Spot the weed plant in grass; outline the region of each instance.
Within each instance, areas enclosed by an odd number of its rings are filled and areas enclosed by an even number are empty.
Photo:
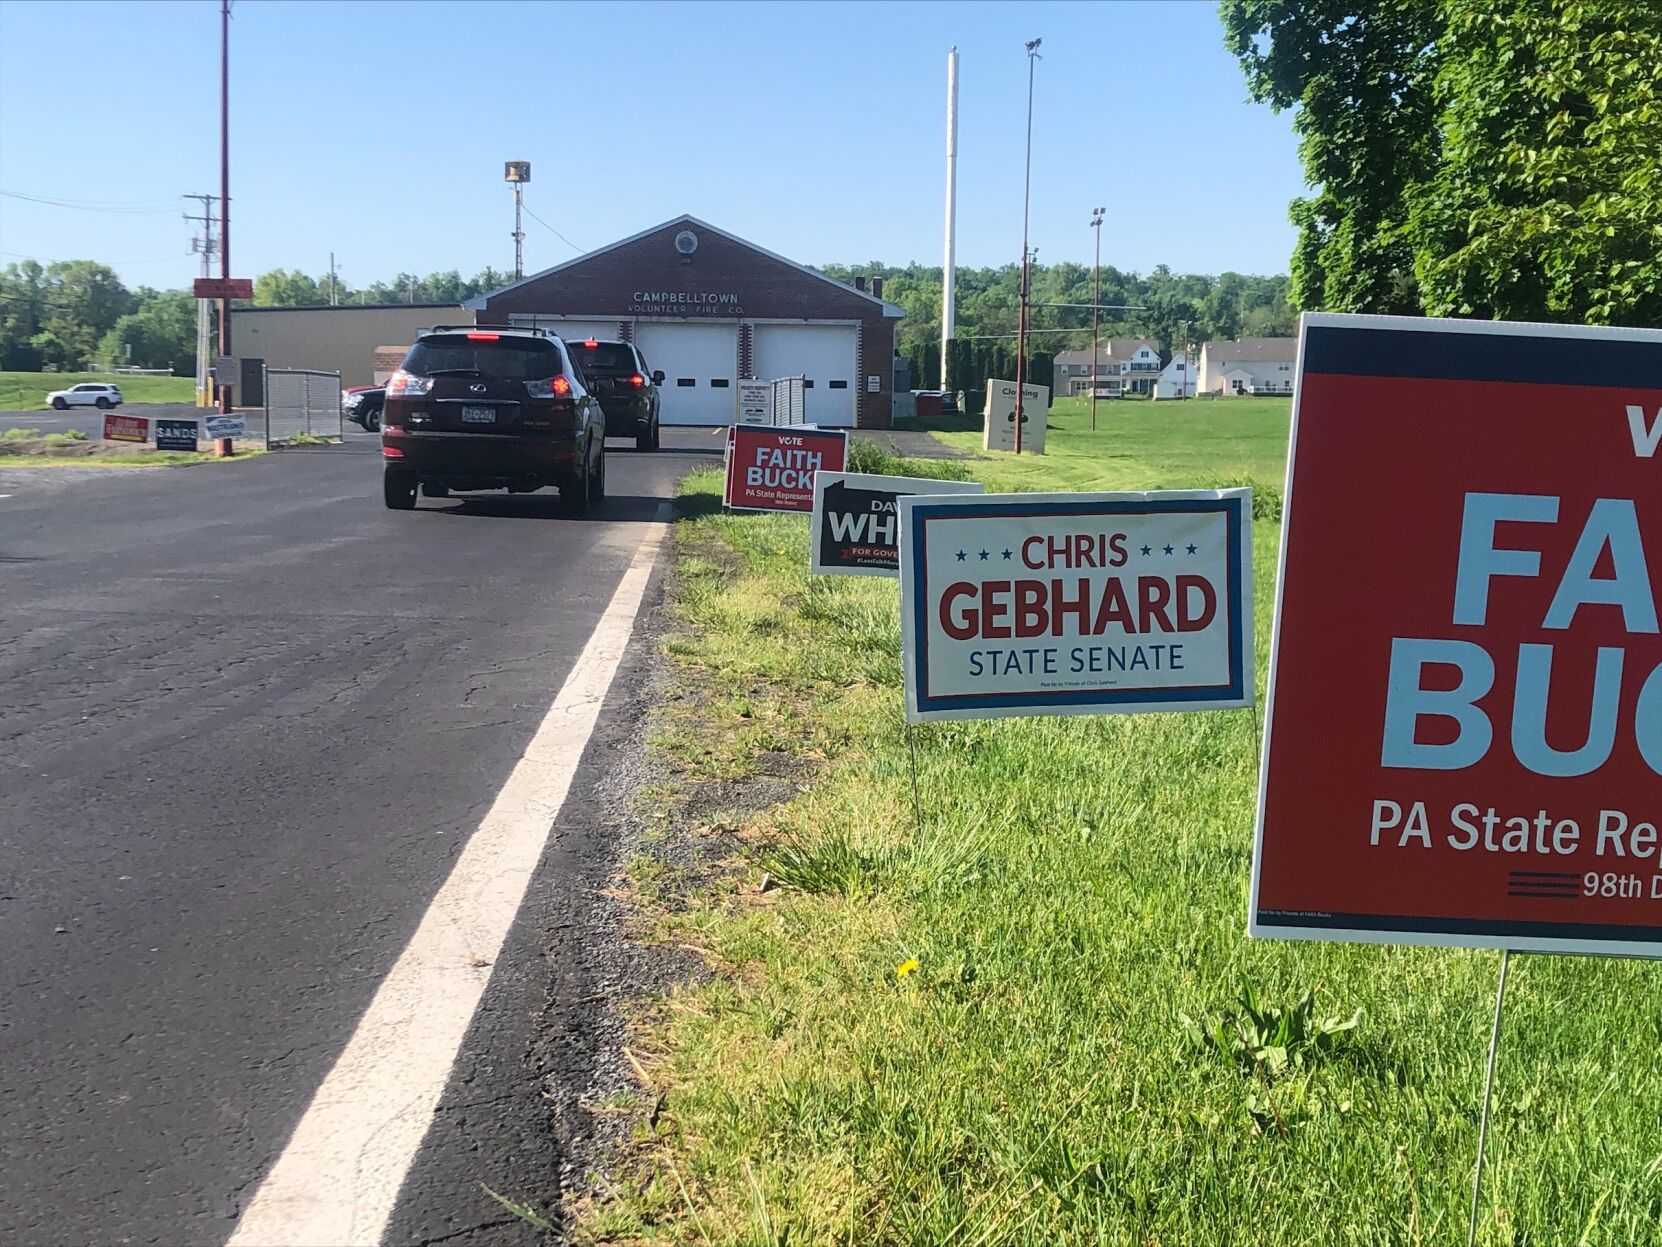
[[[1259,724],[1253,712],[929,724],[917,730],[923,821],[913,820],[893,580],[809,577],[803,517],[718,513],[719,475],[700,471],[686,480],[669,654],[691,689],[659,722],[657,740],[690,791],[711,780],[730,786],[782,751],[813,762],[821,777],[793,799],[746,817],[728,873],[679,880],[672,860],[639,864],[636,894],[656,937],[709,952],[713,977],[680,993],[643,1026],[664,1111],[641,1135],[633,1173],[589,1212],[582,1233],[606,1241],[737,1244],[1441,1244],[1463,1240],[1496,955],[1468,951],[1248,941],[1244,933]],[[1662,1244],[1662,968],[1650,963],[1538,957],[1517,967],[1498,1079],[1483,1244]],[[1235,481],[1279,486],[1287,424],[1285,400],[1100,407],[1097,433],[1065,402],[1052,413],[1048,456],[967,463],[993,490],[1188,487]],[[1260,685],[1268,638],[1278,526],[1268,515],[1255,526]],[[758,894],[763,870],[782,886]]]

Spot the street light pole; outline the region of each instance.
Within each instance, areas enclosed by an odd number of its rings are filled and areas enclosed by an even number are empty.
[[[1029,89],[1027,117],[1021,286],[1018,321],[1018,347],[1013,446],[1014,454],[1021,454],[1024,417],[1024,392],[1026,377],[1026,359],[1031,255],[1028,244],[1029,236],[1034,69],[1042,39],[1036,38],[1025,44],[1029,62]]]
[[[1105,208],[1099,207],[1093,209],[1090,225],[1095,236],[1095,258],[1093,267],[1092,346],[1090,369],[1090,398],[1091,427],[1094,432],[1097,427],[1096,407],[1097,403],[1097,374],[1099,349],[1098,344],[1100,301],[1100,248],[1101,230]]]
[[[231,0],[222,0],[221,9],[222,46],[221,67],[221,222],[219,242],[221,280],[228,282],[230,277],[230,215],[228,116],[229,82],[229,28]],[[221,358],[232,356],[231,319],[231,299],[223,294],[219,301],[218,347]],[[240,386],[241,377],[232,378],[228,386],[226,378],[217,376],[219,394],[218,411],[225,416],[231,412],[231,385]],[[214,455],[221,458],[232,455],[232,440],[215,438]]]

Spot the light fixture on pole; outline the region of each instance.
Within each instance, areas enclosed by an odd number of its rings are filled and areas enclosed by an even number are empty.
[[[1094,432],[1097,426],[1096,414],[1100,297],[1100,240],[1105,208],[1098,207],[1093,209],[1090,225],[1095,236],[1095,258],[1093,268],[1092,345],[1090,372],[1090,401],[1091,427]]]
[[[530,180],[531,172],[529,161],[506,161],[504,178],[513,188],[515,211],[515,227],[512,235],[515,245],[514,279],[519,282],[523,277],[522,186]]]
[[[1018,349],[1013,444],[1014,454],[1021,454],[1024,416],[1024,391],[1026,380],[1026,359],[1031,255],[1028,244],[1030,211],[1031,163],[1034,68],[1042,38],[1035,38],[1025,44],[1029,65],[1029,84],[1024,185],[1024,204],[1021,285],[1018,321]]]

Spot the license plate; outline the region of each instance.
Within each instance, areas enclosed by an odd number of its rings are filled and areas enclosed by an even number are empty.
[[[461,418],[464,423],[494,423],[496,418],[496,412],[493,407],[483,406],[470,406],[464,405],[461,410]]]

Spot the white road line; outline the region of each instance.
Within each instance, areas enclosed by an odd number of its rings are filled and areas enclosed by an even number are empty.
[[[374,996],[345,1049],[317,1092],[287,1145],[242,1216],[226,1247],[295,1247],[307,1244],[376,1247],[449,1077],[450,1069],[544,848],[628,642],[666,528],[652,523],[579,658],[525,751],[429,907],[416,933]]]

